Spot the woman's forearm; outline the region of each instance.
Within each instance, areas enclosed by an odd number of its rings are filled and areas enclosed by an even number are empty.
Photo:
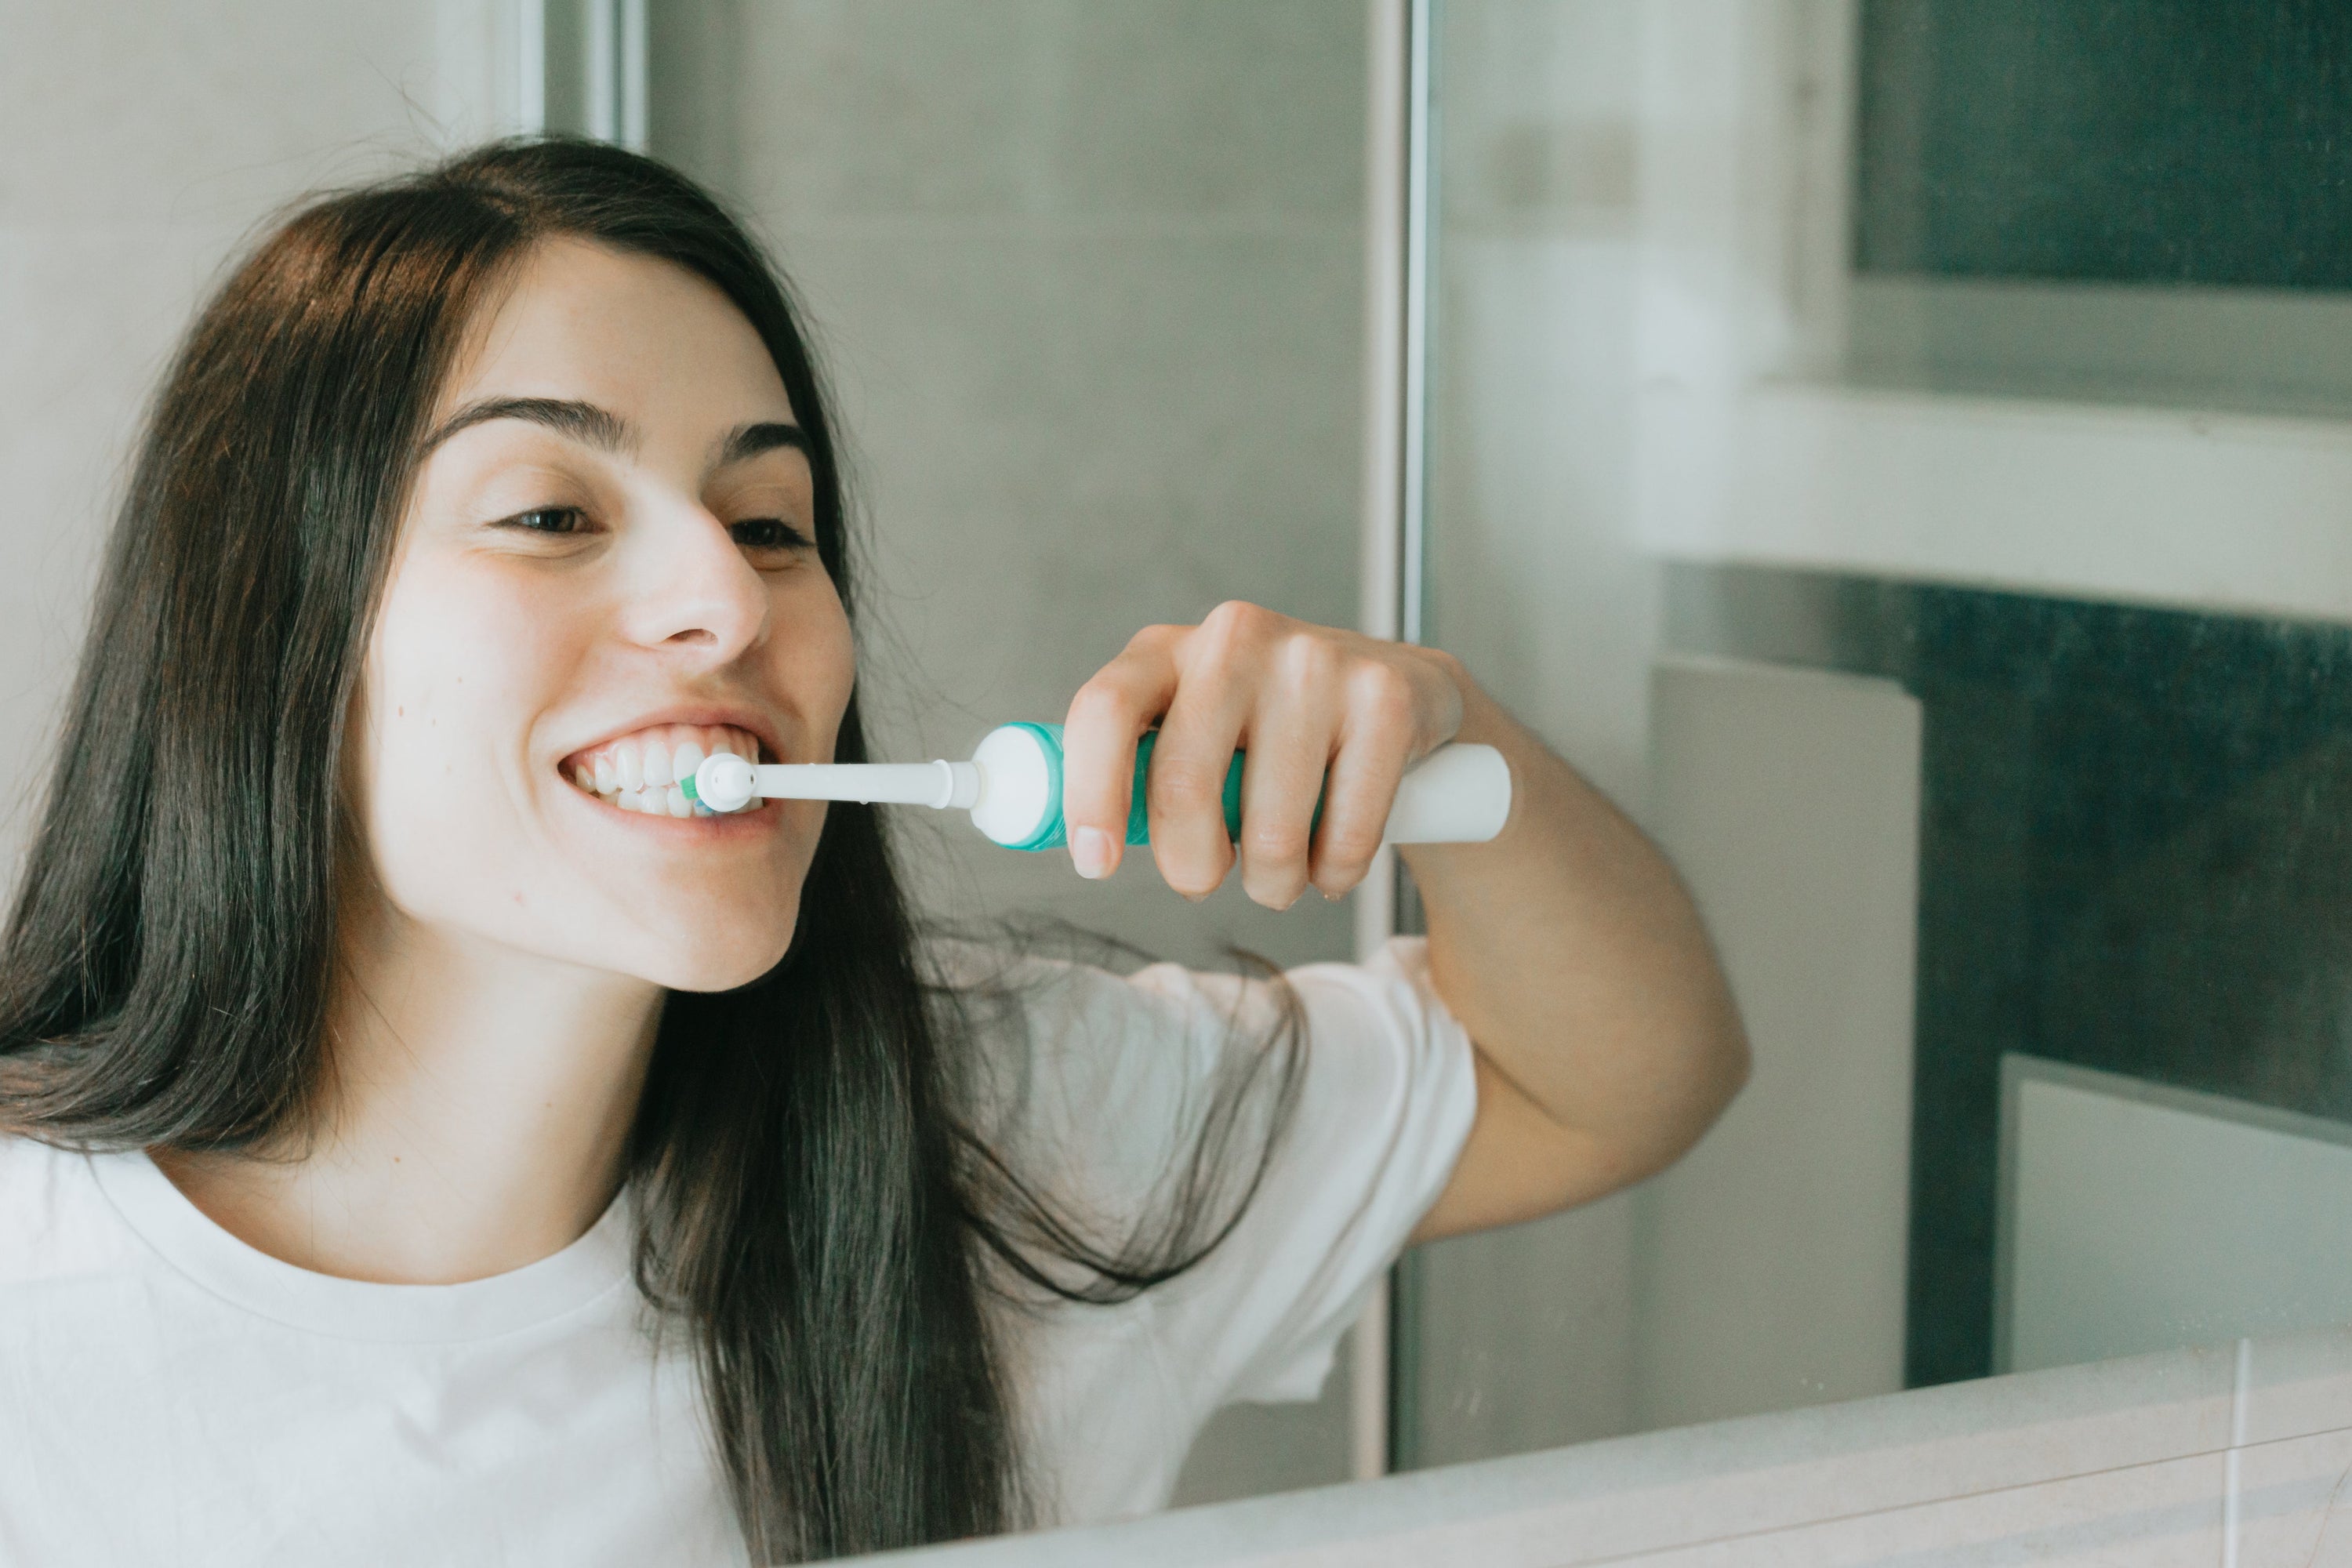
[[[1485,1058],[1560,1128],[1585,1136],[1559,1143],[1611,1167],[1610,1186],[1665,1166],[1696,1141],[1745,1080],[1748,1053],[1738,1016],[1695,906],[1667,861],[1632,822],[1455,667],[1465,706],[1458,740],[1496,745],[1510,762],[1515,787],[1511,816],[1502,835],[1484,845],[1416,846],[1402,850],[1425,906],[1433,981]]]

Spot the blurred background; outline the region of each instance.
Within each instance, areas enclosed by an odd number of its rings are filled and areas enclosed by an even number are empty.
[[[37,774],[141,404],[196,301],[280,203],[520,128],[604,134],[680,163],[752,218],[799,289],[842,400],[875,594],[862,688],[887,752],[954,755],[998,720],[1047,717],[1138,628],[1243,597],[1326,624],[1408,616],[1666,844],[1706,909],[1756,1039],[1755,1082],[1691,1159],[1639,1190],[1549,1221],[1421,1249],[1399,1268],[1392,1328],[1310,1405],[1230,1411],[1195,1450],[1188,1500],[1345,1479],[1370,1418],[1382,1463],[1409,1468],[2352,1317],[2352,1010],[2347,1006],[2352,740],[2352,17],[2305,3],[2242,12],[2139,0],[814,0],[0,1],[0,721]],[[1287,964],[1354,954],[1363,921],[1314,900],[1276,917],[1229,889],[1192,907],[1137,861],[1104,888],[935,823],[908,824],[926,899],[939,911],[1044,910],[1199,964],[1236,943]],[[1425,216],[1423,382],[1396,375],[1390,289],[1408,209]],[[1414,430],[1412,561],[1372,525],[1401,500],[1380,453]],[[1425,204],[1393,187],[1404,129],[1428,151]]]

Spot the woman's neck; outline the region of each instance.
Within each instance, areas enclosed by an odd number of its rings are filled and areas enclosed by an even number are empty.
[[[347,934],[330,1005],[327,1081],[313,1138],[284,1157],[155,1151],[156,1162],[199,1209],[250,1246],[302,1268],[346,1278],[394,1283],[455,1283],[508,1272],[558,1252],[590,1229],[619,1191],[627,1134],[642,1091],[664,993],[651,984],[449,936],[385,911]]]

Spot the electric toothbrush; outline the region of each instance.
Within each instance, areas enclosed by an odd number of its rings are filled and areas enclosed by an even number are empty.
[[[1001,846],[1031,852],[1060,847],[1066,840],[1062,809],[1064,757],[1061,725],[1015,721],[989,731],[969,761],[897,764],[852,763],[757,764],[724,752],[706,757],[681,785],[688,799],[715,813],[732,813],[766,799],[809,799],[911,805],[967,810],[978,830]],[[1402,775],[1391,811],[1382,842],[1393,844],[1486,842],[1499,834],[1509,814],[1512,788],[1509,768],[1498,750],[1483,744],[1455,743],[1441,747]],[[1149,843],[1145,785],[1157,731],[1139,740],[1126,843]],[[1244,753],[1234,753],[1222,795],[1228,834],[1239,837]]]

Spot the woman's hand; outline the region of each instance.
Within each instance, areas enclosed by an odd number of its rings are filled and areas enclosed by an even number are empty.
[[[1376,855],[1402,773],[1413,763],[1453,738],[1463,721],[1465,675],[1448,654],[1296,620],[1245,602],[1227,601],[1195,626],[1150,626],[1075,694],[1066,721],[1065,813],[1073,860],[1081,876],[1108,877],[1122,855],[1137,740],[1157,721],[1160,729],[1148,780],[1151,852],[1164,879],[1189,899],[1202,899],[1221,883],[1239,855],[1244,887],[1254,900],[1276,910],[1289,906],[1310,882],[1330,899],[1346,894],[1365,876]],[[1229,842],[1221,799],[1233,752],[1245,748],[1240,844]],[[1324,796],[1323,817],[1309,837],[1318,795]]]
[[[1216,888],[1233,864],[1221,803],[1232,752],[1246,748],[1240,858],[1244,886],[1256,902],[1284,908],[1310,882],[1335,898],[1358,884],[1372,862],[1402,773],[1413,762],[1457,736],[1497,746],[1513,772],[1512,817],[1489,843],[1411,846],[1403,851],[1423,903],[1431,983],[1475,1046],[1476,1121],[1447,1184],[1413,1235],[1416,1241],[1534,1218],[1621,1188],[1669,1164],[1694,1142],[1738,1088],[1748,1068],[1745,1034],[1696,910],[1674,873],[1635,826],[1482,690],[1447,654],[1309,625],[1244,603],[1224,604],[1197,626],[1148,627],[1076,695],[1066,725],[1065,807],[1076,864],[1086,876],[1105,876],[1118,863],[1137,738],[1159,720],[1148,800],[1152,853],[1168,882],[1195,899]],[[1328,768],[1325,813],[1310,844],[1308,826]]]

